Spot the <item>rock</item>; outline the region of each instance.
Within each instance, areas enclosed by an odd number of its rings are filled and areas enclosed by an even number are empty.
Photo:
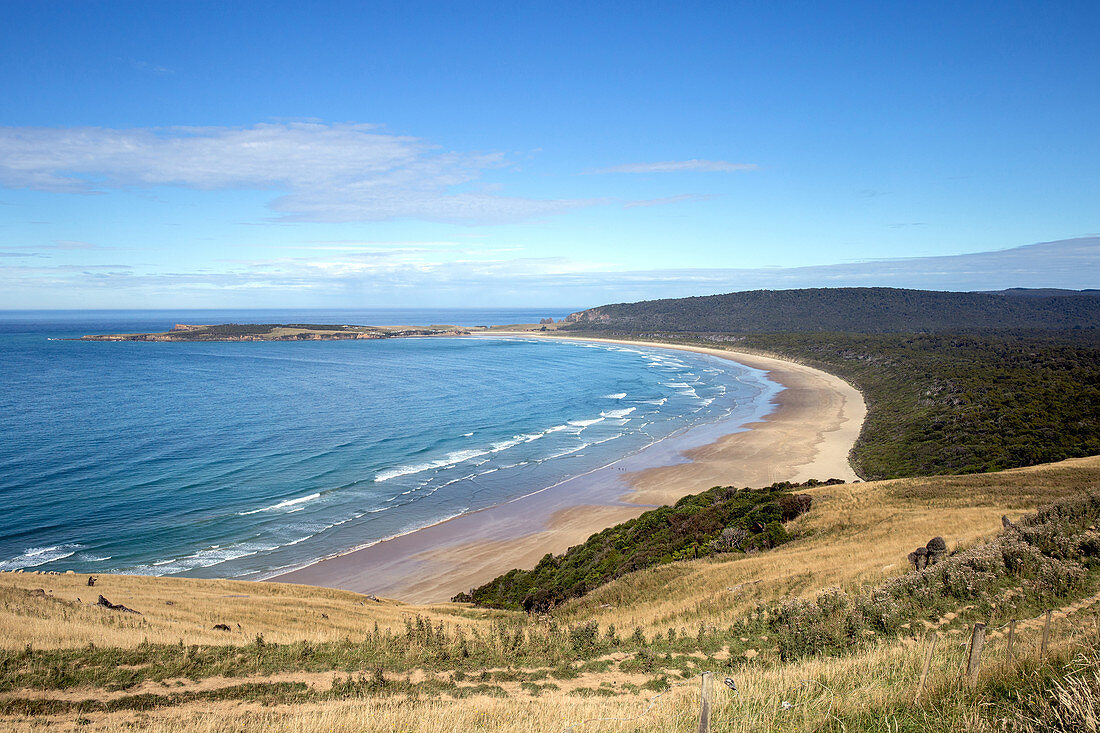
[[[41,588],[38,588],[28,591],[31,596],[36,597],[45,597],[46,595],[45,590]]]
[[[943,537],[934,537],[927,543],[926,548],[929,552],[946,552],[947,546]]]
[[[76,572],[72,570],[68,570],[64,573],[67,575],[74,575],[75,573]]]
[[[1006,529],[1010,529],[1015,527],[1014,523],[1006,516],[1008,515],[1003,515],[1001,519],[1003,528]]]
[[[228,625],[219,623],[213,626],[213,630],[217,630],[221,631],[230,632],[231,628]]]
[[[98,595],[98,600],[96,605],[112,610],[115,610],[138,615],[142,615],[141,613],[133,609],[127,607],[121,604],[113,604],[102,595]]]
[[[920,570],[926,567],[928,563],[928,553],[927,549],[923,547],[919,547],[908,555],[908,560],[913,566],[914,570]]]
[[[927,564],[930,565],[937,563],[947,555],[947,546],[945,540],[941,537],[935,537],[926,544],[927,556]]]

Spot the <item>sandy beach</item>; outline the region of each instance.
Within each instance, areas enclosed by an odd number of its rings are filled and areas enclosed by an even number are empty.
[[[425,603],[444,601],[513,568],[531,568],[547,553],[559,553],[610,525],[632,518],[652,507],[674,502],[680,497],[718,485],[763,486],[777,481],[837,478],[856,480],[847,457],[860,431],[867,410],[860,392],[840,378],[803,365],[766,356],[712,348],[605,339],[584,339],[698,352],[728,359],[766,372],[769,379],[784,388],[772,398],[776,408],[760,422],[751,423],[706,445],[687,450],[666,465],[631,471],[628,461],[497,506],[464,515],[269,579],[358,591],[410,602]],[[536,338],[563,338],[525,333],[512,334]]]

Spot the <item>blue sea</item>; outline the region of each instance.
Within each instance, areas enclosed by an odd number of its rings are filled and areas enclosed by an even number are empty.
[[[665,440],[732,430],[771,411],[770,398],[779,389],[758,371],[715,357],[646,347],[508,337],[441,338],[271,343],[160,343],[71,341],[84,334],[169,330],[174,323],[306,323],[494,325],[563,317],[568,311],[543,310],[399,310],[0,312],[0,569],[259,578],[531,493],[640,453]]]

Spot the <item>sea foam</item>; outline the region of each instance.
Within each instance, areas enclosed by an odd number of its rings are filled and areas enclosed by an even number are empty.
[[[70,557],[76,553],[82,546],[78,544],[62,544],[62,545],[42,547],[33,547],[25,549],[21,555],[8,560],[0,561],[0,571],[7,571],[34,567]]]
[[[262,512],[275,511],[303,504],[312,501],[321,497],[321,492],[316,492],[309,495],[293,499],[282,501],[276,504],[258,509],[237,513],[238,516],[243,516],[255,514]],[[297,511],[303,508],[299,506],[293,511]]]

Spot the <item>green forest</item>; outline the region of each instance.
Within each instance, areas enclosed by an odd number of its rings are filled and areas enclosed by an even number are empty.
[[[692,339],[676,339],[772,354],[812,365],[844,378],[863,392],[869,411],[853,453],[853,468],[865,479],[994,471],[1100,453],[1100,332],[1091,328],[1065,331],[1001,331],[923,334],[750,334],[734,337],[703,336]]]
[[[956,293],[880,288],[839,288],[748,292],[605,306],[575,314],[564,328],[569,333],[700,344],[768,354],[809,364],[844,378],[863,392],[869,412],[852,456],[853,468],[865,479],[992,471],[1100,453],[1100,298],[1095,291],[1003,291],[995,293]]]
[[[606,305],[571,315],[563,329],[595,331],[690,333],[828,332],[914,332],[1000,328],[1061,329],[1080,327],[1100,327],[1100,292],[1011,290],[992,293],[945,292],[875,287],[871,288],[824,288],[781,290],[761,290],[715,295]]]

